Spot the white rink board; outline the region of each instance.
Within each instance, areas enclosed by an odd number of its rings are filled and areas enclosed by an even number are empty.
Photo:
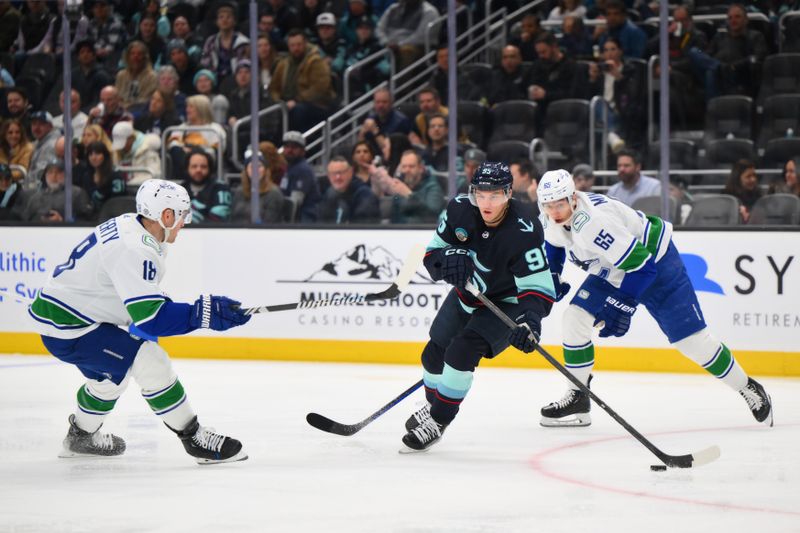
[[[203,229],[189,227],[181,233],[178,243],[170,247],[164,288],[175,301],[192,301],[201,293],[225,294],[242,300],[245,306],[282,304],[299,301],[304,294],[325,298],[335,294],[375,292],[385,288],[415,242],[429,243],[433,231],[384,229],[366,230]],[[714,331],[731,349],[796,352],[800,326],[800,257],[800,232],[676,232],[674,239],[692,275],[707,320]],[[270,314],[265,320],[254,321],[237,331],[237,336],[255,338],[426,341],[428,327],[448,289],[445,285],[426,282],[421,264],[413,283],[399,301],[368,306],[313,309]],[[0,231],[0,332],[32,332],[25,313],[25,295],[33,295],[56,265],[65,261],[71,249],[90,231],[85,227],[2,227]],[[603,341],[610,346],[639,347],[667,347],[667,342],[647,313],[640,310],[634,317],[634,325],[626,338]],[[562,302],[545,322],[543,344],[560,344]],[[575,289],[581,278],[581,272],[569,264],[566,276]],[[346,253],[359,249],[363,251],[355,262],[344,259]],[[322,268],[332,263],[328,273]]]

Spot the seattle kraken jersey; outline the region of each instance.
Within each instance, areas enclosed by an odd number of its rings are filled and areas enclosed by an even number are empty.
[[[520,304],[523,308],[535,310],[542,317],[548,314],[555,295],[552,279],[543,246],[544,240],[541,224],[530,207],[512,198],[505,219],[496,227],[490,228],[485,225],[478,209],[472,205],[466,195],[459,195],[450,201],[434,236],[427,248],[425,264],[434,279],[441,279],[438,264],[440,256],[447,247],[467,248],[474,263],[473,283],[490,299]],[[481,304],[470,293],[456,289],[463,308],[470,313]]]
[[[38,333],[59,338],[75,338],[95,329],[101,322],[125,326],[134,323],[138,326],[154,318],[167,298],[159,287],[164,274],[166,247],[159,243],[140,223],[134,214],[126,214],[109,220],[98,226],[74,248],[65,262],[57,266],[49,279],[29,308],[29,314],[34,319]]]
[[[544,212],[540,217],[549,251],[551,247],[564,249],[566,259],[588,272],[607,280],[614,286],[619,288],[626,273],[636,272],[653,256],[656,262],[666,253],[672,237],[672,225],[655,216],[647,216],[615,199],[600,194],[577,192],[577,204],[570,226],[553,224]],[[549,257],[554,271],[560,273],[562,265],[549,252]]]

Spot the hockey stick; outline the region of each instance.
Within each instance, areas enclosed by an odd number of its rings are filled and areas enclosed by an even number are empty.
[[[688,468],[705,465],[719,458],[721,452],[719,447],[715,445],[691,454],[681,455],[670,455],[663,452],[627,422],[602,400],[537,343],[534,349],[564,376],[584,393],[589,395],[591,399],[668,467],[681,468]],[[471,293],[510,328],[514,329],[519,325],[515,322],[484,295],[473,285],[468,282],[466,288]]]
[[[355,305],[373,301],[391,299],[397,297],[406,288],[417,269],[425,253],[425,247],[417,243],[410,251],[397,276],[390,286],[381,292],[362,295],[355,295],[319,300],[310,300],[286,304],[252,307],[243,309],[244,313],[248,315],[269,312],[274,312],[298,309],[307,309],[321,307],[351,305]]]
[[[424,381],[420,380],[381,408],[377,411],[358,423],[350,425],[339,423],[316,413],[308,413],[306,417],[307,422],[312,426],[323,431],[343,436],[351,436],[372,422],[422,386]]]

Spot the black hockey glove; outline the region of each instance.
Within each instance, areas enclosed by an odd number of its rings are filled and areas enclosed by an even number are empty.
[[[195,328],[206,328],[218,331],[223,331],[247,323],[250,319],[252,315],[247,315],[240,309],[240,302],[223,296],[204,296],[197,299],[194,304],[190,318],[190,325]]]
[[[551,273],[555,291],[556,299],[555,297],[556,302],[561,301],[569,292],[571,288],[571,285],[567,283],[561,281],[560,275],[554,272]]]
[[[599,333],[599,337],[609,337],[613,336],[620,337],[624,336],[629,330],[631,319],[636,310],[637,302],[628,296],[618,292],[616,294],[607,296],[603,308],[595,316],[594,326],[604,323],[602,328]]]
[[[441,263],[441,277],[447,283],[459,288],[464,288],[474,272],[474,264],[469,254],[469,250],[462,248],[448,248],[444,250]]]
[[[517,327],[511,331],[509,341],[510,345],[526,353],[532,352],[539,343],[541,332],[541,318],[534,312],[529,310],[516,318]]]

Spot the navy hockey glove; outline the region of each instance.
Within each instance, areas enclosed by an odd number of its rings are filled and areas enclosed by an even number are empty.
[[[541,318],[534,312],[529,310],[517,317],[515,321],[518,325],[511,332],[509,340],[510,345],[526,353],[532,352],[539,343],[541,332]]]
[[[464,288],[474,272],[474,264],[469,254],[469,250],[462,248],[447,248],[444,251],[441,263],[441,275],[443,280],[449,284],[459,288]]]
[[[561,301],[569,292],[571,288],[571,285],[567,283],[561,281],[561,276],[557,273],[553,272],[551,273],[556,297],[555,300],[557,302]]]
[[[247,315],[240,309],[240,302],[223,296],[204,296],[197,299],[193,307],[190,319],[190,325],[196,328],[207,328],[218,331],[223,331],[247,323],[250,319],[252,315]]]
[[[629,330],[631,319],[636,310],[637,302],[633,299],[620,293],[607,296],[603,307],[595,317],[595,327],[602,322],[605,323],[599,333],[599,337],[609,337],[613,336],[620,337],[624,336]]]

